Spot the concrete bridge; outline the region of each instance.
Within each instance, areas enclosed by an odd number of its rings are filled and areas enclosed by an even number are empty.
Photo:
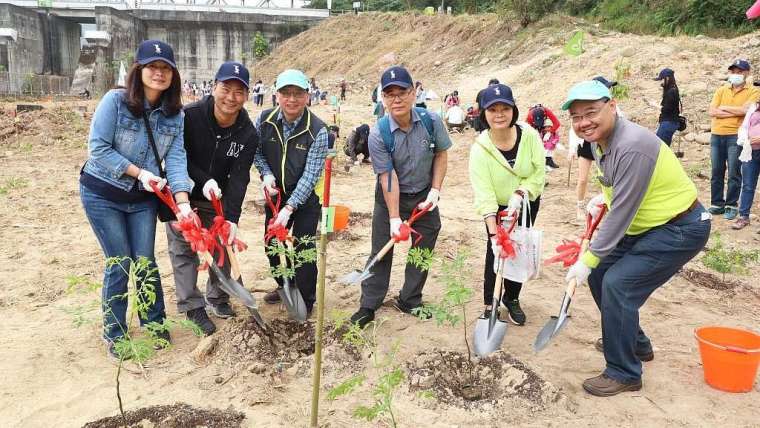
[[[52,1],[44,7],[46,0],[5,0],[0,6],[0,93],[28,92],[30,84],[38,92],[79,92],[86,86],[91,93],[101,94],[114,85],[120,62],[128,67],[133,60],[134,52],[140,41],[153,38],[164,40],[174,48],[178,67],[184,80],[198,81],[212,79],[216,68],[221,62],[235,59],[255,68],[253,53],[253,36],[260,31],[272,48],[285,39],[305,30],[330,16],[328,10],[256,7],[249,5],[228,5],[232,1],[217,0],[207,4],[174,4],[165,0],[140,1],[138,8],[124,0],[87,1],[83,0]],[[60,82],[78,80],[74,88]],[[94,26],[95,30],[84,31],[83,28]]]

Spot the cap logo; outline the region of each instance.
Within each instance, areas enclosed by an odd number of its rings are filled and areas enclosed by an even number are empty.
[[[234,73],[239,75],[240,73],[240,71],[239,66],[235,65],[234,66]]]
[[[157,54],[161,54],[161,50],[158,44],[154,44],[155,49],[155,53]]]
[[[499,88],[494,88],[494,94],[498,96],[500,96],[501,95],[500,90]]]
[[[396,78],[395,73],[394,69],[393,71],[392,69],[390,72],[390,77],[394,79]]]

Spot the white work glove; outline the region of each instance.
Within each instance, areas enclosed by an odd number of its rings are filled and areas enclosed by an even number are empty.
[[[272,175],[264,175],[262,182],[262,190],[268,192],[271,197],[279,192],[276,188],[276,178]]]
[[[402,220],[400,218],[396,217],[397,218],[390,218],[390,235],[393,239],[394,238],[400,234],[400,228],[402,224]]]
[[[230,221],[226,221],[229,225],[229,236],[226,245],[233,245],[236,238],[237,230],[238,232],[238,227],[236,223]]]
[[[605,205],[605,200],[603,194],[598,194],[589,201],[586,207],[586,212],[591,215],[593,221],[595,221],[601,213],[601,205]]]
[[[543,142],[546,142],[550,140],[552,136],[550,132],[549,134],[548,132],[544,134],[543,138]]]
[[[502,247],[498,243],[497,237],[495,236],[494,236],[490,238],[490,242],[491,248],[495,258],[501,258],[502,256],[503,251]]]
[[[577,285],[588,285],[588,278],[590,274],[592,269],[586,265],[583,261],[579,259],[568,271],[565,279],[567,283],[574,279],[575,279]]]
[[[432,187],[425,200],[417,205],[418,209],[423,209],[427,206],[429,206],[429,211],[433,211],[437,206],[439,201],[440,195],[440,191]]]
[[[217,199],[222,197],[222,192],[217,183],[215,179],[210,179],[206,181],[203,187],[202,192],[205,198],[210,201],[212,200],[211,195],[212,190]]]
[[[360,165],[360,161],[359,160],[355,160],[353,163],[353,165],[358,166]]]
[[[186,203],[180,203],[177,205],[180,212],[179,216],[183,218],[185,218],[189,217],[193,215],[193,211],[189,203],[185,202]]]
[[[156,183],[159,190],[163,189],[166,184],[166,180],[155,175],[149,171],[142,168],[137,178],[142,184],[145,190],[149,192],[153,192],[153,188],[150,184],[151,182]]]
[[[275,223],[280,225],[284,227],[287,227],[288,222],[293,211],[293,208],[286,204],[279,212],[276,218]]]
[[[514,192],[510,197],[507,207],[507,221],[511,221],[516,214],[518,213],[522,206],[523,201],[523,197],[520,193]]]

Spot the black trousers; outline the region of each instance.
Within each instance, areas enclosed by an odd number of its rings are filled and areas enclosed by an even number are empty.
[[[393,255],[393,248],[372,269],[374,275],[362,282],[361,307],[375,310],[381,306],[388,292],[390,279]],[[372,222],[372,249],[368,261],[374,257],[390,239],[390,225],[389,212],[383,196],[381,187],[378,181],[375,191],[375,201]],[[398,300],[407,307],[413,308],[419,306],[422,302],[422,290],[425,284],[428,272],[406,263],[404,284],[399,294]],[[437,208],[425,214],[413,223],[412,227],[422,235],[420,242],[416,245],[412,243],[413,247],[434,249],[441,226],[439,210]],[[399,211],[402,220],[408,220],[415,206],[426,199],[429,189],[413,194],[400,194]],[[415,240],[414,236],[409,239]]]
[[[316,248],[317,226],[321,216],[321,208],[318,197],[313,193],[307,202],[292,213],[287,225],[295,239],[296,244],[295,249],[299,251],[312,248]],[[295,284],[300,291],[307,306],[312,307],[316,299],[317,266],[316,262],[304,264],[295,270]],[[280,265],[280,256],[267,255],[271,267],[276,267]],[[265,228],[272,217],[272,213],[267,205],[265,212]],[[316,238],[307,244],[299,244],[299,239],[306,236]],[[280,288],[284,285],[281,278],[274,278]],[[282,195],[283,201],[282,206],[284,206],[290,195]],[[276,244],[276,239],[271,239],[266,245]]]
[[[486,239],[486,249],[484,273],[483,294],[485,306],[493,304],[493,297],[495,288],[496,274],[493,268],[495,257],[491,247],[490,238]],[[503,278],[504,294],[503,292],[502,301],[514,300],[518,298],[523,284]],[[540,205],[540,195],[536,200],[529,202],[530,214],[530,218],[528,222],[528,227],[532,227],[535,221]],[[522,218],[522,209],[518,217],[518,225]],[[499,211],[506,209],[506,206],[499,206]],[[486,235],[488,238],[488,231],[486,227]]]

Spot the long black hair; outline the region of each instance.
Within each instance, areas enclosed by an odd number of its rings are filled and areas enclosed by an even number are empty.
[[[142,70],[145,67],[136,62],[131,66],[127,75],[126,84],[126,101],[129,111],[136,117],[141,117],[144,111],[145,95],[141,74]],[[172,77],[170,86],[162,92],[161,97],[162,106],[166,112],[167,116],[173,116],[179,113],[182,108],[181,93],[181,78],[178,70],[172,67]]]
[[[674,87],[678,91],[678,87],[674,76],[667,76],[663,78],[662,88],[663,86],[663,92],[665,92],[670,89]]]

